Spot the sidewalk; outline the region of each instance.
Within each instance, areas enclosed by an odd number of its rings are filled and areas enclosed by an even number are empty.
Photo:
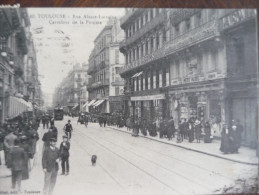
[[[239,163],[250,165],[254,165],[258,166],[258,157],[256,157],[256,150],[251,149],[247,147],[241,147],[238,154],[224,154],[219,150],[220,146],[220,141],[218,140],[213,140],[212,143],[204,143],[202,140],[201,143],[196,143],[196,139],[191,143],[190,144],[186,138],[183,142],[179,143],[176,142],[176,138],[171,138],[173,139],[169,141],[167,138],[162,138],[164,139],[159,138],[158,135],[156,137],[152,137],[148,135],[144,136],[140,133],[139,132],[139,137],[141,137],[159,142],[171,145],[196,152],[197,152],[223,159]],[[126,127],[120,128],[118,128],[114,126],[107,126],[111,129],[130,134],[133,132],[131,131],[127,131]]]

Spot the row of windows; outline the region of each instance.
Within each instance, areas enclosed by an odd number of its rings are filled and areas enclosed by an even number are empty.
[[[107,35],[109,36],[103,36],[103,38],[102,39],[97,42],[99,43],[96,43],[96,48],[99,50],[103,49],[105,46],[111,42],[111,35]]]
[[[188,18],[178,23],[173,25],[173,36],[174,38],[180,35],[193,29],[198,27],[204,23],[205,23],[212,20],[213,19],[215,19],[216,15],[216,10],[210,9],[212,10],[203,10]]]
[[[106,79],[105,78],[105,69],[103,69],[99,71],[95,74],[94,74],[93,78],[95,83],[96,82]]]
[[[168,86],[169,86],[169,70],[167,69],[163,69],[162,72],[156,71],[151,71],[150,74],[144,74],[135,78],[132,78],[129,82],[131,83],[127,83],[131,86],[131,90],[134,91],[140,91],[152,89]]]
[[[148,39],[142,44],[138,45],[137,47],[132,49],[127,53],[126,54],[126,64],[139,59],[140,58],[145,56],[162,47],[166,41],[168,41],[166,34],[167,34],[165,30],[162,33],[158,34],[158,33],[154,36],[153,36]]]
[[[151,9],[145,12],[140,16],[135,21],[132,25],[127,28],[125,32],[126,32],[126,38],[128,38],[135,34],[137,31],[143,27],[150,21],[154,18],[158,16],[162,11],[162,9],[160,8],[158,9]]]

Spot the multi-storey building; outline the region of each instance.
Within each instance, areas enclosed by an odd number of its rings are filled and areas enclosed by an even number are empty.
[[[165,88],[169,86],[169,67],[164,58],[164,48],[170,37],[170,25],[168,25],[167,9],[126,9],[126,13],[124,17],[121,18],[121,28],[123,28],[126,34],[126,39],[120,44],[120,51],[125,55],[126,65],[121,70],[121,75],[125,80],[125,96],[129,98],[128,100],[129,111],[130,115],[147,118],[149,120],[154,120],[161,117],[166,118],[168,111],[168,107],[166,99]]]
[[[53,99],[53,105],[56,106],[61,106],[65,108],[65,111],[78,113],[80,111],[87,111],[88,108],[86,104],[88,99],[88,95],[87,88],[88,77],[87,73],[88,65],[85,63],[81,64],[83,65],[78,64],[74,66],[72,70],[68,73],[67,77],[65,77],[61,83],[56,89]]]
[[[39,80],[38,67],[36,55],[36,51],[35,50],[33,41],[31,33],[28,30],[27,35],[28,48],[28,52],[24,57],[24,83],[25,81],[24,90],[24,98],[26,101],[33,102],[31,103],[35,106],[33,107],[39,107],[41,104],[41,98],[42,98],[40,85],[41,85]]]
[[[2,8],[0,11],[0,53],[1,51],[0,60],[0,111],[0,115],[1,121],[7,118],[13,118],[26,111],[29,109],[32,110],[32,104],[25,101],[27,93],[26,90],[26,84],[24,78],[24,56],[28,53],[29,47],[29,42],[27,37],[30,25],[30,22],[26,8]]]
[[[177,121],[182,119],[197,118],[203,122],[210,121],[215,135],[220,136],[222,125],[226,123],[231,124],[231,120],[240,120],[245,130],[242,143],[255,145],[256,139],[257,94],[256,93],[257,63],[256,30],[256,11],[245,9],[239,10],[235,9],[229,10],[201,9],[129,9],[121,20],[121,26],[127,34],[126,40],[121,43],[120,50],[124,53],[126,60],[126,65],[121,71],[121,75],[126,81],[126,89],[125,93],[129,99],[128,104],[131,114],[141,116],[151,120],[173,117]]]
[[[89,96],[89,100],[90,112],[109,112],[120,111],[122,108],[120,96],[123,94],[123,81],[119,74],[119,70],[124,64],[124,60],[123,56],[119,51],[119,43],[123,38],[124,35],[120,28],[118,19],[112,19],[114,20],[109,20],[107,24],[98,35],[94,41],[94,48],[91,53],[89,57],[89,66],[88,73],[90,76],[88,86]]]

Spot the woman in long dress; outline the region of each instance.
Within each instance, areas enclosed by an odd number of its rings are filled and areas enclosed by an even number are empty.
[[[188,135],[190,144],[192,141],[193,143],[194,137],[194,128],[193,124],[191,120],[189,120],[188,125]]]
[[[209,122],[207,121],[204,126],[204,134],[205,132],[204,139],[204,143],[211,143],[212,140],[211,135],[211,128]]]

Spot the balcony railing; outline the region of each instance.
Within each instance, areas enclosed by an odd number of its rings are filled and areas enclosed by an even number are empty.
[[[109,81],[108,77],[107,79],[101,80],[102,81],[93,82],[89,80],[88,87],[87,85],[88,89],[91,88],[96,88],[101,86],[105,86],[110,84]]]
[[[157,16],[147,23],[141,28],[137,31],[130,37],[129,37],[125,40],[120,43],[120,48],[121,48],[133,43],[144,35],[148,32],[155,28],[156,27],[160,24],[164,22],[166,18],[166,15],[163,13],[162,13],[158,15]]]
[[[219,31],[218,24],[217,20],[213,20],[211,21],[201,25],[196,28],[189,31],[177,37],[172,40],[167,44],[165,49],[166,51],[166,55],[170,54],[185,48],[201,42],[212,38],[218,36],[219,36]]]
[[[150,62],[158,59],[161,58],[165,57],[165,44],[163,47],[159,48],[159,49],[154,51],[151,53],[140,58],[139,59],[125,65],[124,67],[120,68],[120,74],[124,74],[126,72],[130,70],[132,70],[136,68],[146,64]]]

